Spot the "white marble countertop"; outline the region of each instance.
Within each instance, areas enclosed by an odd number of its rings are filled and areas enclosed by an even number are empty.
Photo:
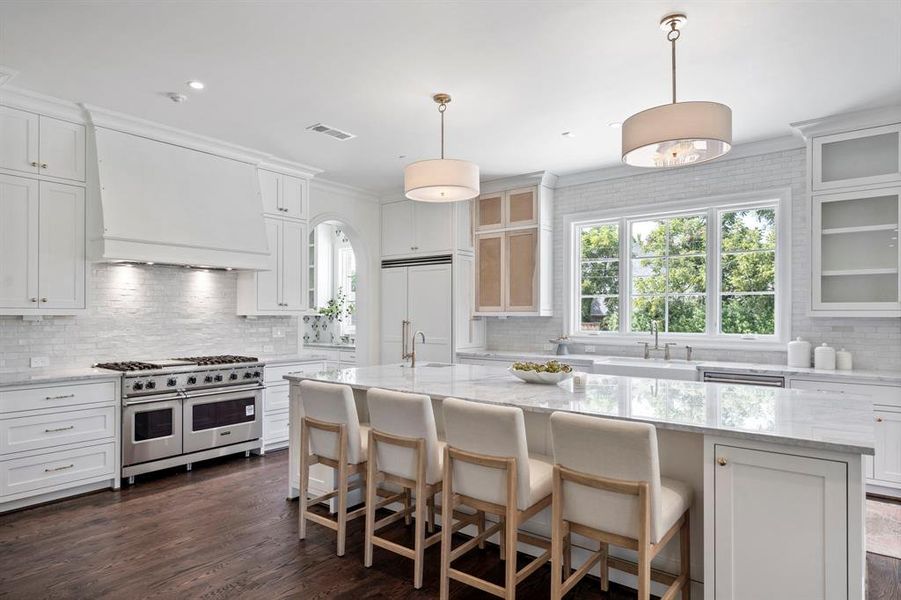
[[[647,359],[648,365],[659,366],[663,364],[670,364],[675,368],[684,368],[700,370],[721,370],[729,372],[749,372],[757,374],[766,374],[801,377],[808,376],[815,379],[854,382],[882,383],[901,386],[901,371],[861,370],[828,370],[809,368],[790,367],[786,365],[742,362],[692,361],[677,360],[665,361],[657,358]],[[596,364],[608,363],[624,360],[636,365],[636,358],[595,354],[580,354],[558,355],[551,353],[519,352],[508,350],[470,350],[456,353],[458,357],[481,359],[508,360],[512,361],[518,358],[528,358],[538,360],[559,360],[575,366],[592,366]]]
[[[259,357],[259,360],[269,366],[275,366],[296,363],[304,363],[322,361],[328,360],[326,354],[316,353],[304,353],[299,355],[278,356],[270,357]]]
[[[0,371],[0,387],[14,387],[38,384],[43,384],[96,379],[118,379],[122,374],[110,370],[91,368],[49,368],[45,369],[27,369]]]
[[[523,383],[501,367],[470,365],[429,366],[438,363],[427,363],[413,369],[407,366],[391,365],[322,371],[314,375],[287,375],[286,379],[293,381],[308,379],[346,384],[358,389],[376,387],[425,394],[438,399],[453,397],[488,403],[518,406],[528,411],[543,412],[561,411],[652,423],[658,428],[771,442],[795,446],[872,455],[874,451],[873,406],[868,397],[778,388],[600,375],[591,375],[585,391],[573,391],[571,380],[555,386]]]

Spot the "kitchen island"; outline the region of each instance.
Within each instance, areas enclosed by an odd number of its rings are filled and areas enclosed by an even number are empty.
[[[428,363],[415,367],[389,365],[285,376],[292,382],[290,413],[291,447],[289,496],[297,496],[299,429],[302,407],[296,382],[306,379],[347,384],[354,389],[361,421],[367,421],[365,390],[375,387],[430,395],[434,403],[439,432],[443,430],[441,400],[450,397],[523,408],[530,452],[552,454],[548,416],[555,411],[646,422],[657,426],[661,474],[685,482],[693,488],[692,527],[692,587],[706,598],[864,598],[864,507],[863,456],[873,454],[872,402],[868,399],[845,394],[672,380],[590,375],[586,389],[574,392],[571,380],[556,386],[524,384],[500,367]],[[655,567],[676,573],[678,554],[663,552],[655,560]],[[533,534],[549,535],[549,516],[541,513],[526,526]],[[575,566],[592,546],[588,540],[575,538]],[[329,474],[311,474],[311,488],[330,486]],[[629,586],[634,580],[630,575],[613,570],[610,577]],[[632,560],[629,551],[611,553]]]

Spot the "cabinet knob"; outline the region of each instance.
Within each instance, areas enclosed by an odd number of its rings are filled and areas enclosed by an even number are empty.
[[[48,300],[46,297],[42,297],[41,300],[41,302],[45,303],[49,301]]]
[[[36,161],[31,161],[30,164],[33,167],[38,167],[39,165],[40,164]]]
[[[34,303],[36,303],[38,302],[38,298],[32,297],[34,298],[30,298],[30,301]]]
[[[724,466],[728,463],[727,462],[726,458],[721,456],[717,458],[717,462],[720,466]]]
[[[41,165],[40,165],[42,169],[47,169],[48,167],[47,163],[41,163]]]
[[[876,417],[876,422],[880,423],[883,422],[883,418],[881,417]]]

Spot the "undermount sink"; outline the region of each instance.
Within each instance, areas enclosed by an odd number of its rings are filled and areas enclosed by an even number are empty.
[[[677,359],[667,360],[660,358],[622,357],[606,357],[595,360],[595,374],[619,375],[635,377],[661,378],[693,381],[698,379],[698,375],[695,363]]]

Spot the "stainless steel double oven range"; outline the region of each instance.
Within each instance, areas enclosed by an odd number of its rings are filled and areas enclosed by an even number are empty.
[[[94,366],[123,372],[122,389],[122,477],[128,477],[133,484],[135,475],[186,464],[189,470],[193,462],[240,452],[247,454],[261,447],[262,415],[263,363],[252,357],[225,355],[136,362],[101,363]]]

